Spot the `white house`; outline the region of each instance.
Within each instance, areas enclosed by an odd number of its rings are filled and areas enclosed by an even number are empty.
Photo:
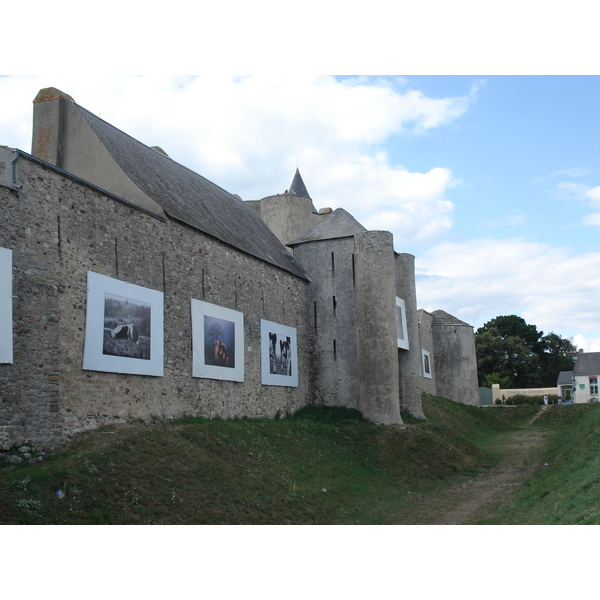
[[[600,352],[595,352],[585,353],[580,351],[576,356],[573,372],[573,380],[572,389],[574,402],[579,403],[594,402],[598,402],[599,398],[599,392],[598,383],[600,376]]]

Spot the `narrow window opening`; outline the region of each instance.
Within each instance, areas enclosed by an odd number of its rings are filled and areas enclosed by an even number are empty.
[[[315,301],[313,302],[314,312],[314,325],[315,331],[317,328],[317,302]]]
[[[335,263],[334,252],[331,252],[331,264],[332,274],[336,273],[335,272]]]
[[[62,238],[61,231],[61,226],[60,215],[57,215],[57,226],[58,248],[58,256],[60,261],[62,258],[62,253],[61,236]]]
[[[115,267],[116,277],[118,280],[119,276],[119,272],[118,255],[118,241],[116,237],[115,240]]]
[[[337,344],[335,338],[333,341],[333,349],[334,359],[338,358],[337,357]]]
[[[353,286],[355,283],[355,254],[352,254],[352,274]]]
[[[336,312],[337,304],[336,298],[334,295],[332,299],[333,310],[333,314],[334,318],[336,316]]]

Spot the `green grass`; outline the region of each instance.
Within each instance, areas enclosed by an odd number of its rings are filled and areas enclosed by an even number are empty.
[[[542,427],[550,433],[550,443],[544,455],[543,466],[524,484],[520,490],[489,524],[600,524],[600,408],[594,404],[550,407],[532,427]]]
[[[378,524],[415,522],[421,500],[494,465],[500,454],[498,443],[504,433],[524,427],[539,407],[470,407],[439,398],[424,397],[423,404],[427,421],[408,420],[404,426],[377,426],[365,421],[358,412],[344,409],[307,407],[292,417],[273,420],[230,420],[190,418],[173,422],[106,427],[82,435],[67,447],[39,463],[4,467],[0,472],[0,524]],[[556,440],[547,459],[557,477],[538,488],[537,497],[548,491],[542,500],[549,513],[590,523],[588,512],[598,498],[598,475],[592,475],[600,441],[596,430],[600,416],[597,406],[556,407],[532,426],[547,427]],[[558,487],[573,467],[573,452],[577,452],[577,468],[591,503],[576,513],[552,507],[570,487]],[[530,518],[523,499],[516,509],[524,520]],[[517,515],[512,513],[501,516],[506,522]],[[61,499],[54,494],[61,488],[66,495]],[[583,441],[590,448],[580,452]]]

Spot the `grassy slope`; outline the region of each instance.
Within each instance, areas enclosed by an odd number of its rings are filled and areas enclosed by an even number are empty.
[[[294,417],[280,420],[246,420],[230,421],[191,419],[176,422],[106,428],[85,434],[63,451],[45,459],[43,463],[3,468],[0,472],[0,523],[50,523],[105,524],[154,523],[261,524],[410,523],[423,493],[435,493],[494,463],[495,456],[487,450],[505,433],[523,426],[539,410],[535,407],[477,409],[437,398],[423,399],[427,422],[407,421],[405,428],[376,426],[366,422],[354,410],[306,408]],[[600,418],[599,411],[576,411],[568,428],[571,437],[576,429],[589,438],[584,422]],[[549,416],[544,425],[560,433],[565,429]],[[559,454],[547,461],[557,465],[566,458]],[[58,499],[54,493],[63,488],[66,497]],[[563,439],[575,448],[580,440]],[[554,489],[545,497],[560,495]]]
[[[600,405],[593,404],[566,406],[553,406],[532,426],[545,428],[550,433],[551,442],[545,454],[544,466],[540,469],[523,485],[521,489],[490,524],[600,524]]]

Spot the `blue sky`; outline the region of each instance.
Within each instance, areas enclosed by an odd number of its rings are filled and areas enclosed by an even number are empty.
[[[490,228],[508,226],[505,232],[497,232],[504,237],[522,234],[539,241],[558,240],[571,243],[573,226],[589,211],[583,188],[598,186],[598,168],[600,164],[600,77],[515,76],[482,78],[476,99],[458,122],[437,130],[431,135],[414,137],[406,144],[399,143],[393,157],[411,170],[422,170],[430,161],[448,167],[462,183],[447,193],[454,204],[456,218],[454,235],[471,237],[475,231],[488,235]],[[409,80],[426,94],[445,95],[467,89],[475,77],[416,77]],[[578,249],[598,248],[598,229],[577,227]]]
[[[293,76],[99,76],[88,78],[61,75],[0,77],[3,110],[0,116],[0,143],[30,151],[32,101],[40,87],[55,86],[72,96],[75,101],[146,144],[162,146],[171,157],[248,201],[283,191],[291,183],[297,164],[316,207],[344,207],[370,229],[385,229],[393,232],[396,251],[416,255],[418,305],[427,310],[443,309],[477,327],[497,315],[517,314],[543,331],[570,337],[585,350],[600,350],[600,313],[596,299],[600,291],[600,82],[599,76]]]

